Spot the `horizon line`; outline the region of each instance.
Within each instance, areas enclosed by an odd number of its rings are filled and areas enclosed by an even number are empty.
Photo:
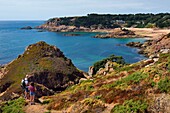
[[[89,13],[84,15],[73,15],[59,16],[54,16],[52,17],[52,16],[47,19],[0,19],[0,21],[46,21],[51,18],[56,18],[69,17],[77,17],[86,16],[90,14],[107,15],[126,15],[135,14],[133,15],[140,14],[155,14],[153,15],[160,14],[167,14],[165,13],[170,14],[170,12],[163,12],[155,13],[151,12],[143,13],[145,12],[133,13],[101,13],[91,12],[93,13]]]

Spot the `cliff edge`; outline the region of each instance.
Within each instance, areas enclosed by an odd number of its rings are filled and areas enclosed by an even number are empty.
[[[48,45],[48,44],[42,41],[35,44],[33,44],[28,46],[23,54],[18,56],[18,58],[2,68],[1,69],[3,72],[0,79],[0,99],[5,100],[7,100],[16,97],[13,95],[19,95],[23,92],[20,86],[22,78],[24,78],[27,73],[29,76],[28,80],[31,82],[35,82],[38,89],[38,93],[37,96],[40,97],[42,96],[54,94],[54,92],[62,91],[68,87],[69,86],[78,83],[79,79],[84,77],[83,73],[78,70],[73,64],[71,60],[65,57],[63,53],[57,47]]]

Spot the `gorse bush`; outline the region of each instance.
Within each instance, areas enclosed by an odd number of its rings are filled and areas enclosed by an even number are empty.
[[[77,92],[81,90],[82,92],[82,90],[86,91],[90,91],[94,89],[93,85],[93,81],[91,80],[84,80],[86,81],[82,81],[80,84],[74,85],[68,88],[68,90],[73,92]]]
[[[124,82],[137,83],[138,83],[142,80],[148,77],[150,75],[146,74],[140,72],[136,72],[132,74],[123,79]]]
[[[146,112],[147,108],[148,105],[146,105],[148,104],[140,100],[135,101],[133,100],[127,100],[121,105],[116,105],[111,111],[111,113],[142,113]]]
[[[158,89],[162,92],[168,93],[170,90],[170,80],[167,78],[163,79],[165,80],[160,80],[160,82],[158,84]]]
[[[128,85],[135,84],[137,84],[141,81],[149,77],[149,75],[141,72],[136,72],[134,73],[133,73],[124,78],[121,79],[116,81],[111,84],[107,84],[102,86],[102,88],[111,88],[116,87],[122,89],[124,89],[128,87]]]

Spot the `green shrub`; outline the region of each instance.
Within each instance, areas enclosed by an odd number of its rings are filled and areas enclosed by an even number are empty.
[[[5,105],[1,107],[2,113],[24,113],[23,108],[25,105],[26,104],[24,99],[22,98],[18,98],[18,99],[10,101],[8,101]]]
[[[142,113],[146,112],[147,107],[148,105],[146,103],[139,100],[136,101],[132,100],[128,100],[126,101],[121,105],[116,105],[111,111],[111,113]]]
[[[124,57],[112,55],[110,56],[109,57],[95,63],[94,63],[93,67],[94,65],[94,74],[96,74],[96,73],[100,68],[104,68],[106,63],[109,61],[115,62],[119,64],[125,64],[125,60],[122,58]]]
[[[158,84],[158,88],[161,92],[165,92],[166,93],[170,91],[170,80],[167,78],[163,79],[165,80],[160,80],[160,82]]]
[[[144,27],[149,28],[154,28],[155,26],[155,24],[151,23],[149,23]]]
[[[138,83],[142,80],[148,77],[148,74],[145,74],[140,72],[136,72],[130,75],[125,78],[124,77],[124,82]]]
[[[76,92],[81,90],[90,91],[94,89],[93,84],[93,80],[86,80],[84,81],[83,81],[79,84],[71,86],[72,87],[67,88],[69,91]]]
[[[98,95],[94,97],[97,99],[101,99],[102,97],[102,95]]]
[[[150,76],[147,74],[145,74],[141,72],[136,72],[132,74],[131,74],[126,77],[121,79],[122,80],[118,80],[116,81],[111,84],[107,84],[102,86],[102,88],[110,88],[117,87],[121,89],[124,89],[128,87],[128,85],[132,84],[136,84],[140,82],[140,81],[145,79]]]

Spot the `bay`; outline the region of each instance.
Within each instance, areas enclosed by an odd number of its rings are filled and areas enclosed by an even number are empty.
[[[65,55],[67,57],[72,60],[75,66],[82,70],[87,72],[90,65],[91,67],[95,62],[107,57],[113,54],[121,56],[125,59],[126,62],[130,63],[134,63],[146,58],[144,56],[137,53],[139,49],[127,47],[125,44],[132,41],[136,42],[140,41],[141,42],[145,41],[145,39],[139,38],[133,39],[129,38],[125,39],[103,39],[91,38],[97,33],[87,33],[79,32],[80,36],[64,36],[64,33],[59,33],[44,31],[46,32],[39,32],[35,29],[31,30],[21,30],[20,28],[27,26],[35,27],[44,23],[44,21],[0,21],[0,64],[6,64],[15,59],[18,55],[22,54],[27,46],[31,44],[35,43],[39,41],[44,41],[48,43],[49,44],[57,46]]]

